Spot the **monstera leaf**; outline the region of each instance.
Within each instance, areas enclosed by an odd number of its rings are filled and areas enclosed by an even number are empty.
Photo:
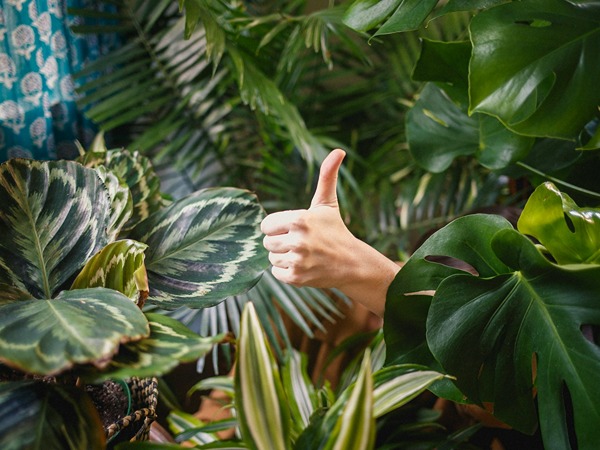
[[[144,252],[147,246],[134,240],[121,240],[108,245],[88,261],[73,283],[71,289],[81,289],[95,287],[104,287],[121,292],[138,304],[142,304],[149,291],[147,277],[144,262]]]
[[[199,191],[154,214],[133,229],[130,236],[148,245],[146,260],[150,289],[149,302],[170,310],[181,306],[196,307],[211,306],[226,298],[243,292],[255,284],[268,264],[259,226],[264,214],[254,195],[247,191],[231,188],[215,188]]]
[[[473,51],[470,67],[470,111],[486,113],[497,117],[511,129],[520,134],[568,139],[575,139],[582,129],[597,113],[600,100],[600,91],[597,86],[600,75],[600,59],[596,57],[600,49],[600,10],[583,4],[576,4],[561,0],[529,0],[518,2],[509,2],[484,11],[473,18],[470,29]]]
[[[147,321],[140,309],[129,299],[119,292],[103,288],[95,288],[70,291],[64,291],[54,299],[41,300],[35,299],[18,301],[0,306],[0,360],[10,366],[26,372],[42,375],[57,374],[77,364],[90,363],[99,367],[105,366],[110,358],[117,350],[121,343],[142,338],[149,333]]]
[[[535,237],[550,253],[559,264],[575,264],[579,263],[594,264],[600,264],[600,209],[594,208],[580,208],[567,194],[560,192],[550,181],[538,186],[530,197],[519,219],[518,228],[522,233]]]
[[[207,337],[200,336],[190,330],[178,321],[162,314],[152,313],[146,314],[150,329],[150,335],[138,341],[126,343],[120,347],[119,352],[102,372],[81,372],[88,381],[99,382],[109,379],[122,379],[134,376],[139,377],[160,376],[166,374],[182,362],[189,362],[196,361],[210,351],[214,345],[224,340],[224,335],[218,335]]]
[[[50,299],[63,283],[78,271],[89,257],[107,243],[107,230],[109,226],[111,209],[106,189],[95,171],[74,162],[63,161],[49,162],[15,159],[0,164],[0,282],[27,293],[29,297]]]
[[[4,450],[17,450],[42,448],[50,450],[77,449],[100,450],[105,449],[105,436],[99,416],[90,398],[80,389],[70,386],[36,382],[8,382],[0,384],[0,447]]]

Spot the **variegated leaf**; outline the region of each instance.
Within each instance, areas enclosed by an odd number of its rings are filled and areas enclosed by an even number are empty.
[[[0,383],[0,447],[4,450],[44,449],[49,450],[77,449],[100,450],[105,449],[105,434],[98,414],[90,398],[81,390],[71,386],[29,381],[30,382],[16,382]]]
[[[144,252],[147,246],[139,242],[131,240],[121,240],[108,245],[88,261],[73,283],[71,289],[81,289],[95,287],[104,287],[119,291],[131,299],[137,304],[142,304],[148,293],[148,285],[146,271],[144,263]]]
[[[193,415],[180,411],[172,411],[167,418],[167,420],[170,429],[176,436],[189,430],[198,429],[206,425],[206,424]],[[195,445],[200,445],[216,441],[218,439],[215,434],[203,432],[197,432],[185,440]]]
[[[268,347],[265,336],[252,303],[248,303],[244,309],[241,321],[241,326],[234,377],[235,391],[234,403],[244,442],[251,448],[257,450],[267,449],[274,450],[285,450],[290,448],[290,424],[289,409],[281,381],[278,367],[275,360]]]
[[[131,238],[148,244],[146,259],[150,288],[149,302],[166,309],[172,309],[182,306],[197,308],[211,306],[230,296],[239,294],[247,290],[257,282],[268,263],[262,240],[259,224],[264,216],[264,211],[253,194],[244,190],[232,188],[214,188],[199,191],[154,214],[131,231]]]
[[[51,298],[59,286],[80,269],[88,258],[107,243],[106,229],[109,223],[109,198],[105,187],[94,170],[87,169],[73,161],[35,161],[15,158],[0,165],[0,283],[6,283],[37,298]]]
[[[132,215],[133,209],[133,200],[129,187],[114,174],[108,171],[104,166],[100,166],[96,170],[99,176],[107,188],[111,204],[110,218],[110,223],[108,229],[109,240],[115,240]]]
[[[223,335],[204,337],[198,335],[190,330],[178,321],[162,314],[152,313],[146,313],[150,329],[150,335],[143,339],[123,345],[116,356],[112,360],[103,372],[82,373],[86,379],[96,382],[108,379],[119,379],[135,376],[139,377],[158,376],[166,374],[180,363],[195,361],[210,351],[214,345],[222,341]]]
[[[327,416],[337,417],[335,424],[324,447],[325,450],[368,450],[374,448],[375,438],[375,422],[373,412],[373,383],[371,371],[370,351],[367,350],[356,382],[353,387],[350,395],[342,410],[341,414],[337,415],[339,410],[334,407],[328,412],[325,421],[329,421]]]
[[[0,306],[0,361],[25,372],[43,375],[57,374],[77,364],[90,363],[100,368],[106,365],[121,343],[139,339],[149,334],[148,322],[138,307],[121,293],[103,288],[93,288],[62,292],[53,300],[25,300]]]

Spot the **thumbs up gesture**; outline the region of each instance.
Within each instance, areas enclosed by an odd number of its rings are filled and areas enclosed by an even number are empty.
[[[336,149],[331,152],[322,163],[317,186],[309,209],[276,212],[267,216],[261,224],[261,230],[265,234],[263,245],[268,250],[273,274],[280,281],[297,286],[309,286],[321,288],[337,288],[379,315],[383,315],[387,289],[400,267],[374,249],[358,239],[348,230],[341,216],[336,193],[338,173],[345,155],[344,150]]]

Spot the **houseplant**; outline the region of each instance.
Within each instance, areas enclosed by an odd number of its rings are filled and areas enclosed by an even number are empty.
[[[181,305],[204,307],[252,287],[266,265],[257,225],[264,213],[252,193],[232,188],[208,189],[170,203],[163,199],[149,161],[137,153],[124,150],[106,150],[100,137],[89,152],[82,155],[81,162],[14,159],[0,165],[1,231],[0,283],[2,287],[0,348],[4,382],[1,386],[2,419],[0,423],[0,440],[3,448],[29,448],[42,442],[50,448],[105,448],[105,435],[85,388],[108,380],[131,380],[162,375],[181,361],[193,360],[205,354],[222,336],[200,337],[165,315],[141,311],[144,304],[155,304],[166,310]],[[130,420],[154,419],[151,405]]]

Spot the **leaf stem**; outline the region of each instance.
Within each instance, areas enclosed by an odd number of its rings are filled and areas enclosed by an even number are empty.
[[[599,193],[585,189],[559,179],[549,175],[534,168],[522,162],[517,162],[516,164],[521,167],[537,175],[541,176],[554,183],[568,188],[588,196],[595,198],[600,198],[600,193]]]

